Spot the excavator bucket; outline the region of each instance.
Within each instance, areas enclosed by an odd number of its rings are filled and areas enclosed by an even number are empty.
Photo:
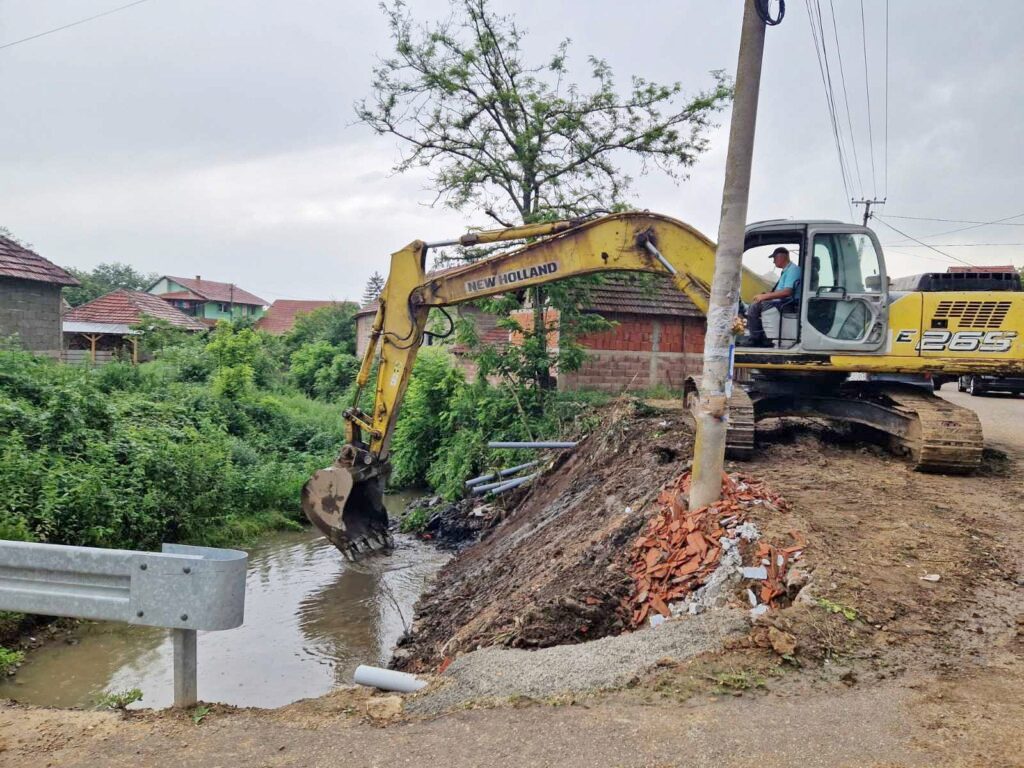
[[[302,508],[310,522],[349,559],[373,550],[391,547],[392,541],[388,528],[388,516],[383,502],[384,478],[380,473],[335,462],[332,466],[316,471],[302,489]]]

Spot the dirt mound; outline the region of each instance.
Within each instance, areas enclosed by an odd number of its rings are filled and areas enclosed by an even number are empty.
[[[441,571],[433,588],[419,602],[412,633],[401,642],[393,663],[400,668],[416,671],[435,668],[447,657],[485,645],[533,648],[585,641],[620,632],[630,620],[621,607],[632,591],[633,581],[622,565],[622,557],[646,521],[663,486],[684,471],[692,452],[693,432],[682,410],[658,409],[631,400],[611,408],[598,428],[553,470],[537,481],[482,541],[466,550]]]

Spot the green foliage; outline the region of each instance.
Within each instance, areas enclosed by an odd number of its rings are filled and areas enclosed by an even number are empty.
[[[0,646],[0,676],[5,676],[13,669],[20,665],[24,658],[24,652],[15,650],[10,650]]]
[[[383,290],[385,284],[385,280],[378,271],[374,271],[368,280],[363,292],[362,299],[363,306],[377,301],[379,296]]]
[[[132,688],[119,691],[107,691],[96,698],[96,708],[105,709],[118,710],[124,712],[130,705],[143,699],[143,694],[140,688]]]
[[[0,489],[0,537],[58,543],[150,549],[165,541],[235,544],[266,529],[288,526],[300,518],[299,497],[302,485],[314,469],[329,462],[343,438],[340,413],[294,392],[261,389],[241,356],[223,349],[218,355],[229,365],[213,368],[213,384],[182,381],[181,370],[165,360],[138,366],[112,364],[95,369],[62,365],[18,352],[0,351]]]
[[[856,610],[851,607],[840,604],[824,598],[818,598],[817,603],[820,607],[830,613],[840,614],[849,621],[853,622],[858,618],[858,614]]]
[[[141,291],[145,290],[157,280],[159,276],[154,273],[145,274],[137,271],[131,265],[116,262],[112,263],[102,263],[90,271],[66,267],[64,269],[77,279],[81,285],[63,289],[63,296],[73,306],[78,306],[120,288]]]
[[[284,344],[289,354],[307,344],[321,341],[325,341],[340,352],[355,354],[355,325],[354,318],[357,308],[353,303],[344,302],[333,305],[322,307],[308,314],[301,314],[297,317],[294,327],[284,338]]]
[[[416,534],[422,532],[425,528],[431,516],[429,509],[425,507],[418,507],[413,510],[402,517],[399,524],[400,532]]]
[[[599,207],[608,208],[622,200],[632,181],[614,161],[629,155],[641,161],[641,171],[652,165],[674,176],[686,170],[708,147],[706,135],[715,114],[728,104],[732,89],[721,73],[714,73],[712,87],[687,98],[681,84],[660,85],[635,76],[623,94],[607,61],[589,56],[591,89],[569,79],[569,40],[563,40],[549,57],[528,63],[523,43],[525,36],[513,17],[498,15],[486,0],[457,0],[445,22],[417,24],[402,1],[384,5],[395,51],[375,69],[371,97],[356,104],[357,116],[380,134],[392,134],[408,146],[396,170],[429,167],[437,194],[455,209],[478,208],[494,217],[534,221],[547,211],[562,217]]]
[[[200,725],[209,714],[211,711],[211,707],[204,705],[199,705],[192,710],[191,717],[192,720],[195,725]]]
[[[424,348],[417,357],[393,440],[392,463],[393,467],[392,482],[398,486],[422,486],[426,484],[428,471],[445,437],[441,415],[447,411],[453,398],[466,384],[461,372],[454,367],[447,352],[442,349]]]

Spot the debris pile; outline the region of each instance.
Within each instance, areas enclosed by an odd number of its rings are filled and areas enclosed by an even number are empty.
[[[634,543],[630,556],[631,564],[629,570],[635,585],[633,595],[621,606],[630,617],[630,625],[637,628],[651,616],[653,625],[677,612],[672,606],[682,604],[712,582],[723,587],[733,575],[761,583],[759,588],[746,590],[753,614],[758,615],[775,606],[788,593],[786,576],[790,563],[801,555],[807,543],[798,532],[792,531],[793,545],[780,549],[762,541],[756,527],[746,519],[748,511],[757,504],[778,512],[788,507],[784,499],[769,489],[764,482],[737,474],[723,476],[722,499],[709,506],[690,511],[686,508],[691,478],[688,471],[662,491],[658,498],[660,509]],[[695,613],[702,609],[702,603],[690,601],[687,612]],[[740,567],[744,560],[755,562],[752,567]]]

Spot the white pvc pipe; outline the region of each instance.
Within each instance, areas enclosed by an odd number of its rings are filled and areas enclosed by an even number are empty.
[[[359,665],[354,674],[354,683],[383,690],[405,693],[411,693],[424,688],[428,684],[411,674],[367,665]]]

